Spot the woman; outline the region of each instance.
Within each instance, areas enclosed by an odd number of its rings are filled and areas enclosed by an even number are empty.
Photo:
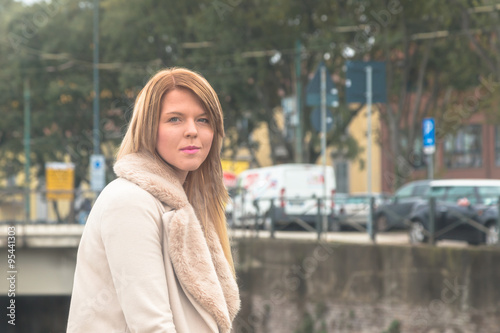
[[[67,332],[103,333],[122,332],[176,332],[180,333],[229,332],[240,305],[239,295],[224,216],[224,206],[228,197],[222,182],[220,151],[224,132],[221,106],[215,91],[203,77],[186,69],[174,68],[158,72],[138,95],[129,127],[120,147],[114,169],[118,177],[102,191],[90,213],[79,247]]]

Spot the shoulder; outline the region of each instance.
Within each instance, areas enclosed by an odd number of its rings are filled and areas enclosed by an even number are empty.
[[[93,208],[96,221],[100,226],[101,232],[105,235],[110,232],[115,234],[117,226],[124,232],[139,232],[137,228],[144,232],[149,228],[153,231],[158,230],[162,220],[162,217],[166,210],[165,206],[156,198],[152,194],[130,181],[120,178],[118,178],[107,185],[100,194]]]
[[[133,183],[132,182],[122,178],[117,178],[107,185],[104,189],[99,196],[112,201],[117,201],[121,203],[135,203],[139,201],[141,202],[148,203],[146,202],[154,203],[158,201],[152,194]]]
[[[141,207],[141,209],[151,209],[164,211],[165,209],[162,203],[150,193],[132,182],[122,178],[118,178],[107,185],[98,198],[98,203],[107,208],[112,210],[114,209],[127,210],[134,207]]]

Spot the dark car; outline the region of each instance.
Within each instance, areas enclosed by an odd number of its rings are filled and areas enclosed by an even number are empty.
[[[429,192],[431,180],[418,180],[406,184],[396,191],[393,197],[388,201],[390,202],[378,206],[375,210],[375,220],[377,231],[383,231],[391,229],[405,229],[410,226],[410,222],[408,216],[412,210],[415,204],[422,202]]]
[[[435,225],[435,240],[447,239],[460,240],[476,245],[481,243],[496,244],[498,237],[498,231],[497,227],[498,211],[497,205],[500,194],[500,181],[496,180],[441,180],[432,182],[429,197],[436,197],[436,205],[434,217]],[[409,216],[411,223],[409,231],[410,242],[415,243],[424,242],[428,239],[430,227],[430,207],[428,199],[416,204]]]

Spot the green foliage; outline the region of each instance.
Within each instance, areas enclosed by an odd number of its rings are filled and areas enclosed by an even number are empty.
[[[253,144],[247,134],[263,121],[269,124],[272,146],[284,146],[289,154],[283,157],[271,156],[277,161],[293,161],[294,155],[293,142],[287,141],[273,119],[273,110],[280,105],[282,97],[295,95],[296,85],[296,41],[300,40],[303,46],[300,52],[302,94],[320,61],[324,60],[339,90],[340,106],[335,109],[335,128],[327,136],[328,143],[347,158],[354,159],[363,151],[345,129],[360,110],[344,103],[345,60],[386,60],[388,65],[387,82],[389,104],[380,105],[382,120],[389,125],[391,144],[387,149],[395,158],[409,156],[419,135],[420,118],[432,115],[445,124],[444,113],[480,84],[477,78],[491,75],[497,83],[500,77],[497,11],[474,13],[475,2],[455,0],[453,6],[438,0],[422,2],[403,0],[344,1],[238,0],[167,1],[153,0],[138,1],[102,0],[100,7],[100,107],[102,146],[110,162],[130,115],[135,96],[151,75],[166,66],[185,66],[201,73],[214,85],[225,111],[225,127],[237,131],[228,131],[231,148]],[[93,14],[92,1],[56,0],[27,5],[11,0],[0,1],[0,66],[0,177],[17,172],[22,169],[23,133],[23,84],[26,79],[30,81],[32,100],[32,159],[43,174],[45,161],[59,160],[67,153],[77,165],[77,183],[88,178],[88,159],[92,151],[92,61],[93,47],[92,34]],[[307,161],[315,161],[320,153],[319,135],[311,127],[309,118],[312,108],[303,107],[304,137],[309,137],[305,148]],[[494,116],[498,94],[490,94],[481,99],[478,107]],[[420,38],[421,34],[448,30],[447,37]],[[355,52],[350,56],[346,52],[349,48]],[[464,33],[466,26],[474,33]]]
[[[316,312],[315,316],[313,316],[307,312],[303,315],[302,321],[299,326],[293,333],[328,333],[325,320],[323,318],[326,313],[327,308],[324,304],[320,303],[316,305]]]
[[[400,333],[401,331],[401,323],[397,320],[393,320],[390,325],[388,329],[383,331],[382,333]]]

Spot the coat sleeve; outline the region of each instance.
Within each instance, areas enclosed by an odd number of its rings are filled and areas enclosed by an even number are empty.
[[[105,210],[101,217],[101,233],[106,255],[116,291],[118,300],[121,306],[129,331],[135,333],[154,333],[159,332],[176,333],[169,301],[162,248],[162,239],[161,216],[156,200],[147,192],[141,190],[128,193],[119,194]]]

